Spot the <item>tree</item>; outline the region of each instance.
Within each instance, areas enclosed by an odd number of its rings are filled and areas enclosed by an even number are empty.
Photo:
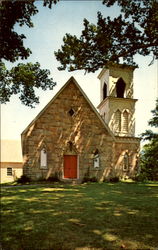
[[[154,57],[151,63],[158,58],[158,1],[156,0],[103,0],[103,4],[109,7],[117,3],[120,8],[121,14],[112,20],[110,17],[104,18],[100,12],[98,12],[98,18],[97,25],[89,23],[88,19],[84,19],[84,30],[79,38],[70,34],[66,34],[63,39],[64,44],[55,54],[56,58],[62,64],[58,69],[63,71],[67,67],[69,71],[83,69],[87,72],[94,72],[101,67],[103,67],[108,61],[119,63],[121,58],[125,64],[136,65],[133,58],[137,54],[145,56],[150,54]]]
[[[32,52],[29,48],[25,48],[23,44],[23,40],[26,39],[25,35],[23,34],[19,35],[14,29],[15,24],[20,24],[18,25],[23,26],[24,24],[30,28],[33,27],[33,23],[31,19],[31,17],[38,13],[38,8],[34,5],[35,1],[36,0],[30,1],[25,0],[21,1],[14,0],[6,1],[5,0],[0,2],[0,29],[1,33],[0,40],[0,48],[1,46],[0,55],[0,60],[4,59],[11,62],[14,62],[20,58],[23,59],[27,59]],[[42,5],[50,7],[51,8],[53,3],[55,4],[59,1],[57,0],[44,0]]]
[[[35,95],[35,88],[40,88],[44,90],[49,89],[53,89],[53,88],[56,84],[57,83],[53,82],[52,78],[49,79],[48,77],[50,74],[49,70],[45,70],[40,68],[40,64],[36,62],[35,64],[29,63],[26,64],[20,63],[15,67],[13,67],[10,71],[6,69],[5,64],[1,62],[0,65],[0,76],[1,90],[0,97],[1,103],[5,103],[9,101],[10,97],[14,94],[20,94],[19,98],[23,104],[28,105],[26,106],[34,107],[34,103],[39,103],[39,99],[40,98]]]
[[[158,180],[158,133],[156,133],[151,130],[146,130],[142,135],[142,139],[150,141],[146,145],[145,144],[141,153],[141,174],[145,175],[149,180]],[[153,118],[149,121],[149,125],[153,127],[158,128],[158,98],[156,102],[156,107],[155,109],[151,111],[153,115]]]
[[[19,34],[14,30],[15,24],[19,24],[21,26],[25,24],[30,28],[33,27],[31,17],[37,13],[38,11],[34,3],[36,1],[22,1],[12,0],[8,1],[0,1],[0,30],[1,34],[0,39],[0,81],[1,85],[0,102],[4,103],[8,102],[13,94],[20,94],[20,99],[24,105],[33,107],[33,104],[39,102],[39,98],[35,94],[34,88],[51,89],[56,85],[52,78],[49,78],[50,72],[49,70],[40,69],[40,65],[37,61],[35,64],[30,63],[24,64],[21,63],[14,67],[10,70],[7,70],[5,65],[4,60],[8,61],[12,63],[17,61],[19,59],[27,59],[30,55],[32,53],[30,49],[24,47],[24,39],[26,39],[25,34]],[[51,8],[53,3],[56,4],[58,0],[44,0],[43,5]]]

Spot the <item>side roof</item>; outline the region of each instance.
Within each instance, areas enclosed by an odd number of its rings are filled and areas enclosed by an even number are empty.
[[[0,147],[1,145],[0,154],[0,161],[3,162],[23,162],[22,155],[22,153],[21,142],[17,140],[1,140],[0,145],[1,143]]]
[[[73,76],[63,85],[63,86],[51,100],[41,111],[32,121],[26,128],[22,133],[21,136],[23,136],[28,130],[36,121],[37,119],[41,117],[41,116],[45,111],[55,100],[68,85],[71,82],[73,82],[77,87],[80,91],[90,106],[91,108],[97,116],[98,118],[101,122],[105,128],[108,132],[111,137],[115,140],[115,138],[112,132],[106,123],[105,123],[100,115],[96,109],[87,96],[75,79]]]

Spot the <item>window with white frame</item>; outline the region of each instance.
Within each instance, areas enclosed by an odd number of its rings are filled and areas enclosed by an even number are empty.
[[[124,156],[124,160],[123,169],[124,171],[128,171],[129,167],[129,156],[127,152],[126,152]]]
[[[7,176],[12,176],[13,174],[12,168],[7,168]]]
[[[97,149],[94,154],[93,163],[94,168],[99,168],[100,164],[99,152]]]
[[[40,168],[43,169],[47,169],[47,152],[45,148],[42,148],[40,152]]]

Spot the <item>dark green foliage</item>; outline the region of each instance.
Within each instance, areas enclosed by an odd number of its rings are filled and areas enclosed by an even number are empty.
[[[145,177],[149,180],[158,180],[158,133],[154,132],[150,130],[146,130],[146,132],[142,134],[142,139],[150,141],[146,145],[145,144],[141,153],[141,171],[140,175],[146,176]],[[156,108],[152,111],[153,117],[149,122],[149,125],[154,127],[157,128],[158,128],[158,100],[157,98],[156,104]]]
[[[117,177],[111,177],[109,180],[109,182],[115,183],[119,182],[119,177],[115,176]]]
[[[1,33],[0,40],[0,60],[4,59],[11,62],[14,62],[20,58],[23,59],[27,59],[31,53],[30,49],[24,47],[23,40],[26,38],[24,34],[18,34],[14,29],[15,24],[19,24],[21,26],[26,25],[30,28],[33,27],[33,23],[31,19],[31,17],[38,13],[38,10],[34,4],[35,1],[29,1],[25,0],[21,1],[13,0],[15,1],[12,0],[8,1],[1,1],[0,4],[0,29]],[[55,0],[44,0],[43,5],[51,8],[52,4],[52,3],[56,3],[59,1]]]
[[[84,29],[81,34],[80,39],[67,33],[63,39],[64,44],[55,54],[56,58],[61,64],[60,70],[63,70],[67,67],[69,71],[83,69],[88,72],[94,72],[105,65],[109,61],[118,63],[122,59],[124,63],[128,64],[135,65],[133,58],[134,54],[139,54],[145,56],[149,54],[153,56],[153,63],[154,58],[158,58],[158,3],[156,0],[133,0],[129,1],[125,0],[106,0],[102,2],[108,6],[112,6],[116,2],[121,8],[121,14],[112,20],[110,17],[104,18],[100,12],[98,12],[98,20],[97,25],[89,23],[88,19],[84,19]]]
[[[82,183],[93,182],[98,182],[97,177],[93,176],[94,177],[90,176],[90,169],[88,166],[87,172],[86,172],[82,181]]]
[[[60,1],[58,0],[44,0],[43,2],[43,6],[49,6],[47,7],[52,8],[52,4],[56,4]]]
[[[0,62],[0,85],[1,83],[0,99],[1,103],[5,103],[9,101],[11,95],[19,94],[19,97],[22,103],[28,106],[33,107],[33,104],[38,103],[39,103],[39,99],[40,98],[35,95],[35,88],[40,88],[44,90],[49,89],[53,89],[53,87],[57,84],[52,80],[54,79],[47,77],[50,75],[50,71],[46,69],[42,69],[40,68],[40,64],[36,62],[35,64],[31,63],[27,63],[27,64],[20,63],[15,67],[13,67],[10,71],[6,69],[4,63]]]
[[[82,181],[82,183],[93,182],[98,182],[97,178],[94,176],[95,177],[91,177],[85,176]]]
[[[143,147],[143,149],[141,157],[141,171],[140,175],[142,175],[146,177],[146,179],[151,180],[158,180],[158,135],[157,138],[157,142],[151,142],[147,144]]]
[[[57,173],[53,173],[55,174],[51,176],[45,181],[52,182],[60,182],[59,174],[56,172]]]
[[[109,182],[114,183],[118,183],[120,181],[119,177],[115,176],[116,177],[111,177],[108,179],[109,178],[104,178],[103,182],[107,182],[108,183]]]
[[[1,50],[0,51],[0,59],[4,59],[11,62],[14,62],[20,58],[23,59],[27,59],[31,52],[30,49],[24,47],[23,40],[26,38],[24,34],[19,35],[14,29],[14,25],[17,23],[21,26],[25,24],[29,27],[33,27],[33,24],[31,20],[31,16],[35,15],[38,11],[33,2],[31,1],[2,1],[0,4],[0,26],[1,30],[0,43]]]
[[[140,182],[147,182],[149,178],[150,181],[150,179],[146,172],[142,171],[141,172],[141,173],[136,175],[136,176],[132,178],[133,181]]]
[[[30,178],[24,175],[21,176],[21,177],[17,179],[17,183],[22,184],[30,183]]]
[[[36,184],[37,183],[38,184],[43,183],[41,184],[46,184],[56,182],[60,182],[60,178],[58,173],[57,172],[55,173],[51,176],[46,179],[45,177],[41,177],[37,180],[33,180],[30,182]]]
[[[33,104],[39,103],[39,97],[36,96],[34,88],[41,88],[44,90],[49,89],[53,89],[55,84],[52,79],[49,79],[50,71],[41,69],[39,63],[32,64],[32,63],[23,64],[21,63],[14,67],[10,70],[7,70],[3,61],[4,59],[10,62],[15,62],[19,59],[27,59],[30,55],[32,53],[30,49],[24,47],[24,39],[26,39],[25,34],[19,34],[14,30],[16,23],[20,26],[26,25],[30,28],[33,27],[33,23],[31,17],[39,12],[34,4],[35,1],[24,1],[11,0],[9,1],[1,1],[0,4],[0,68],[0,81],[1,87],[0,100],[3,104],[9,101],[11,96],[15,94],[20,94],[20,99],[22,103],[33,108]],[[43,5],[51,8],[53,3],[57,3],[58,0],[44,0]]]

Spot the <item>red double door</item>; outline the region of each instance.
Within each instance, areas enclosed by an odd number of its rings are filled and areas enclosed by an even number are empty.
[[[64,178],[75,179],[77,178],[77,155],[64,155]]]

